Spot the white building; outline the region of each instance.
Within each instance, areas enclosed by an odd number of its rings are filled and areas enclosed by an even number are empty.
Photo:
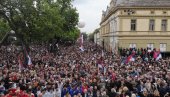
[[[94,32],[94,42],[99,45],[101,45],[101,43],[99,42],[101,42],[100,38],[100,34],[99,30],[98,30]]]

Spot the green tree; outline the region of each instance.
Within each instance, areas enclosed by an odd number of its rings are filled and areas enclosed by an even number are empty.
[[[93,35],[97,34],[95,33],[99,33],[99,28],[98,28],[94,30],[94,32],[89,34],[89,40],[95,42],[94,37],[97,37]]]
[[[94,33],[90,33],[89,36],[88,36],[90,41],[94,42]]]
[[[81,33],[83,34],[83,39],[86,40],[87,40],[88,37],[87,33],[83,32],[85,33]]]
[[[16,35],[20,37],[22,41],[23,41],[27,42],[31,40],[34,41],[38,40],[41,41],[46,41],[56,36],[60,38],[68,37],[68,39],[74,40],[78,33],[76,26],[78,22],[78,14],[71,4],[72,0],[56,0],[56,2],[53,0],[1,0],[0,3],[0,18],[4,20],[9,25],[10,29],[15,31]]]
[[[10,31],[10,27],[9,27],[7,22],[6,22],[2,19],[0,19],[0,42],[3,38],[3,36],[6,36],[4,35]]]

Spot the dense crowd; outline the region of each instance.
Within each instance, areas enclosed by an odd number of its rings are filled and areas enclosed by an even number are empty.
[[[33,64],[19,69],[18,57],[19,51],[15,45],[1,46],[0,51],[0,97],[170,97],[170,58],[155,60],[151,56],[150,61],[145,61],[143,56],[148,53],[137,52],[138,50],[129,49],[129,50],[122,49],[119,54],[103,51],[101,47],[89,42],[84,42],[84,51],[81,51],[78,46],[80,45],[64,46],[59,45],[55,46],[58,47],[57,52],[53,52],[49,51],[49,47],[43,44],[39,45],[30,45],[28,53]],[[127,59],[128,56],[132,54],[135,50],[135,61],[132,61],[122,64],[122,60]]]

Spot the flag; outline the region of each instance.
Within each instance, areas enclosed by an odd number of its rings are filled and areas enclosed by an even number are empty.
[[[104,69],[102,64],[98,64],[98,74],[100,74],[103,70]]]
[[[81,47],[78,48],[83,52],[84,50],[82,45]]]
[[[18,61],[19,67],[18,65],[19,69],[19,72],[21,72],[22,66],[22,62],[20,57],[21,57],[19,53],[18,57]]]
[[[127,60],[126,58],[121,58],[121,62],[122,66],[124,64],[126,64]]]
[[[160,53],[156,59],[156,61],[157,61],[162,58],[162,54]]]
[[[83,34],[80,33],[80,38],[79,39],[80,43],[80,47],[79,47],[81,51],[84,51],[83,44],[84,40],[83,39]]]
[[[159,53],[155,51],[154,52],[153,58],[156,59],[158,57]]]
[[[159,49],[158,51],[154,51],[153,58],[157,61],[162,58],[162,55]]]
[[[97,63],[98,65],[98,72],[99,74],[102,70],[103,74],[105,72],[104,69],[104,53],[102,49],[102,53],[100,58]]]
[[[127,57],[126,62],[126,63],[133,62],[135,61],[134,54],[135,53],[131,54],[131,55]]]
[[[23,44],[23,53],[22,51],[23,55],[22,59],[23,63],[22,63],[24,68],[26,68],[31,65],[32,65],[31,57],[29,55],[27,50],[25,46]]]
[[[98,68],[102,68],[104,67],[100,64],[98,64]]]
[[[102,49],[102,57],[104,57],[104,53]]]
[[[83,46],[84,41],[83,37],[83,33],[81,36],[81,45]]]
[[[104,67],[104,76],[107,72],[107,69],[108,68]]]
[[[28,65],[32,65],[32,62],[30,56],[28,54],[27,58],[28,56]]]

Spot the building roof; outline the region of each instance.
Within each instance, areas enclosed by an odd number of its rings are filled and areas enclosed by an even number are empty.
[[[127,7],[146,7],[144,6],[149,7],[167,7],[165,6],[170,7],[170,0],[117,0],[116,2],[116,6]]]
[[[109,9],[108,6],[105,12],[104,10],[102,16],[102,21],[108,16],[109,12],[110,12],[114,9],[119,8],[134,7],[139,8],[137,7],[142,8],[140,7],[145,8],[149,8],[151,7],[156,8],[163,7],[170,8],[170,0],[111,0]]]

